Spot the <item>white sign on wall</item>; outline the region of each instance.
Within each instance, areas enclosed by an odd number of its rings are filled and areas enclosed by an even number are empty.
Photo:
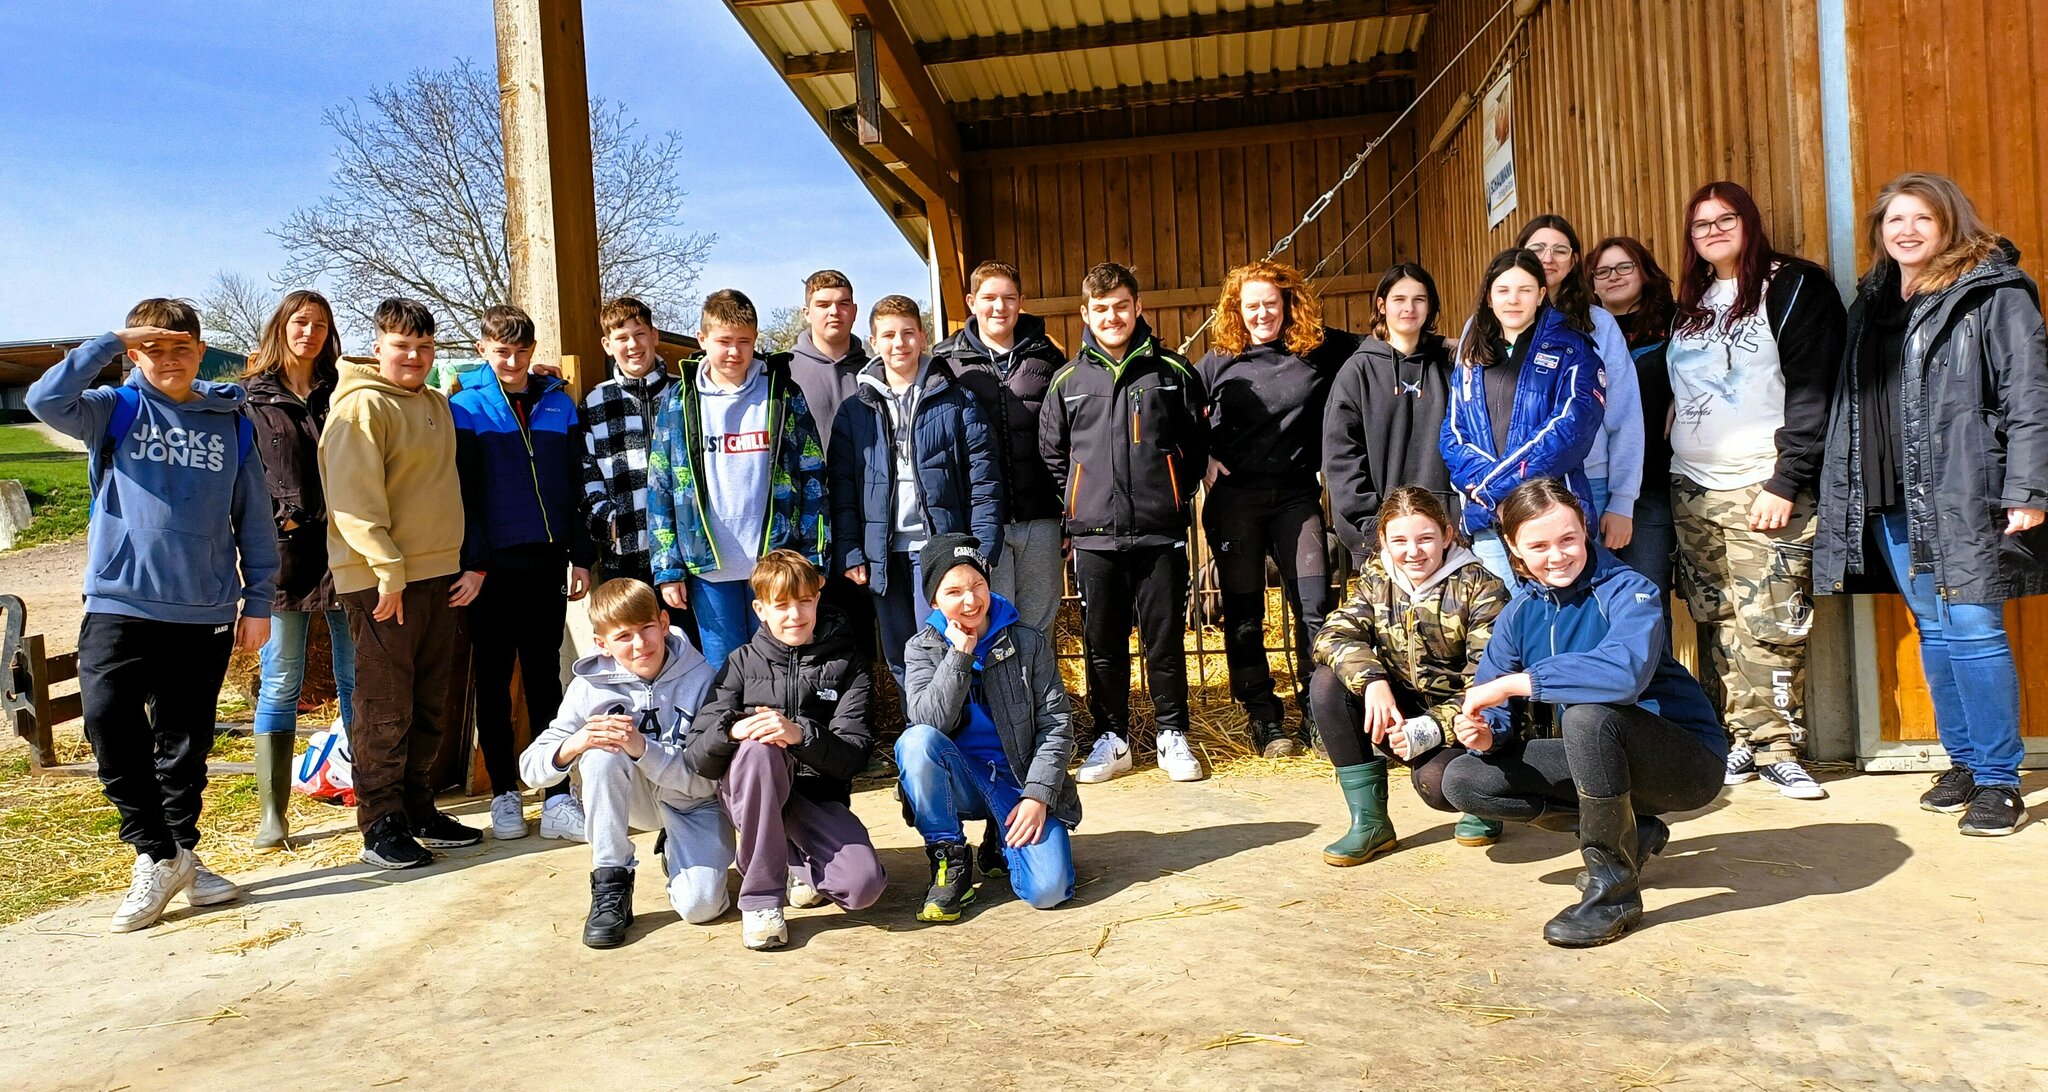
[[[1512,137],[1513,117],[1512,68],[1501,75],[1486,91],[1482,111],[1483,133],[1483,166],[1490,228],[1497,225],[1518,207]]]

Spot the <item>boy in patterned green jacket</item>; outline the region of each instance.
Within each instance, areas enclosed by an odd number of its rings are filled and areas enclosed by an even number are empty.
[[[698,623],[698,646],[714,668],[750,639],[757,625],[748,581],[757,560],[776,548],[793,549],[823,568],[829,543],[823,444],[800,388],[784,367],[754,354],[759,315],[750,300],[737,290],[720,290],[705,299],[699,336],[704,356],[685,363],[656,420],[649,454],[647,499],[654,577],[663,599],[672,609],[690,605]]]

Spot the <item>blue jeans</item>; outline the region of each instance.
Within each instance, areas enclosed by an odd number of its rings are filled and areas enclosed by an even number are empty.
[[[1636,503],[1632,538],[1629,544],[1615,553],[1623,562],[1652,580],[1668,597],[1672,579],[1672,557],[1675,547],[1675,532],[1669,490],[1663,483],[1648,483]]]
[[[1519,584],[1519,577],[1513,572],[1506,547],[1497,527],[1490,526],[1474,533],[1472,537],[1472,550],[1488,570],[1498,577],[1512,590]]]
[[[907,644],[923,624],[931,609],[924,596],[921,583],[921,566],[909,552],[892,552],[889,556],[885,593],[875,600],[883,654],[900,689],[904,681]]]
[[[990,819],[1002,825],[1023,797],[1008,771],[968,758],[948,735],[926,724],[910,725],[898,739],[894,750],[900,771],[899,783],[915,827],[928,844],[965,842],[963,819]],[[1071,898],[1076,882],[1069,832],[1062,822],[1048,815],[1039,842],[1022,848],[1003,846],[1012,889],[1018,897],[1037,909],[1050,909]]]
[[[255,733],[291,733],[296,732],[299,701],[304,680],[306,647],[312,614],[308,612],[278,611],[272,615],[270,636],[260,651],[260,684],[254,719]],[[353,697],[355,686],[355,648],[344,612],[338,609],[325,612],[330,639],[332,667],[343,726],[351,726]]]
[[[728,656],[750,640],[758,626],[758,619],[751,609],[752,593],[749,580],[709,581],[692,576],[687,581],[689,606],[697,622],[700,650],[714,670],[722,667]]]
[[[1977,784],[2017,788],[2024,746],[2020,736],[2020,696],[2016,667],[2004,627],[2002,604],[1943,603],[1937,594],[1932,572],[1911,573],[1908,521],[1902,505],[1874,513],[1870,528],[1913,616],[1919,637],[1922,664],[1935,714],[1937,736],[1954,764],[1970,769]]]

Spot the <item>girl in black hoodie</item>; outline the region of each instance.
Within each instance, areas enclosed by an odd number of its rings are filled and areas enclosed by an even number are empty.
[[[1266,557],[1274,558],[1296,616],[1297,648],[1306,651],[1331,605],[1320,484],[1322,424],[1332,378],[1351,347],[1348,335],[1333,336],[1321,323],[1319,304],[1298,271],[1283,263],[1262,260],[1234,269],[1227,279],[1211,334],[1212,349],[1196,367],[1210,396],[1208,494],[1202,514],[1206,541],[1216,560],[1232,696],[1246,707],[1253,745],[1269,758],[1299,755],[1303,744],[1284,732],[1284,709],[1275,695],[1264,643]],[[1311,722],[1306,697],[1313,664],[1305,654],[1298,659],[1297,700],[1304,726]]]

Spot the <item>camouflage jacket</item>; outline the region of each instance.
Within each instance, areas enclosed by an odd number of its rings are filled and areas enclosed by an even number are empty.
[[[1350,690],[1362,696],[1369,683],[1384,680],[1421,698],[1430,716],[1450,733],[1464,693],[1471,684],[1496,617],[1510,600],[1509,590],[1474,557],[1460,549],[1447,560],[1448,575],[1440,574],[1412,600],[1388,574],[1384,559],[1374,555],[1360,573],[1358,595],[1330,615],[1314,641],[1314,660],[1330,668]]]

